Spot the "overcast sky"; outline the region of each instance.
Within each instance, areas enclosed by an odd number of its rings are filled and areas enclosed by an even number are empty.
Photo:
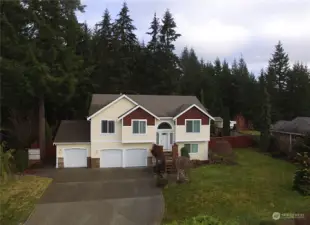
[[[177,31],[182,35],[176,42],[176,52],[178,55],[185,46],[193,47],[200,58],[213,61],[218,56],[221,60],[225,59],[229,62],[238,57],[242,54],[246,61],[250,70],[257,74],[261,68],[266,67],[269,59],[274,49],[274,45],[281,39],[285,50],[289,55],[291,62],[301,61],[310,66],[310,0],[192,0],[126,0],[131,16],[137,29],[136,34],[139,40],[148,41],[148,35],[145,34],[148,30],[151,21],[155,12],[161,18],[165,10],[169,9],[174,16],[177,26]],[[101,19],[105,8],[109,8],[113,21],[122,7],[123,0],[82,0],[82,4],[86,5],[85,13],[78,15],[78,19],[82,22],[86,21],[91,27]]]

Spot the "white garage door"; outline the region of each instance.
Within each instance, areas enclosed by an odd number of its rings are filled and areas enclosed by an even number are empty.
[[[147,150],[145,149],[126,149],[125,152],[125,167],[143,167],[147,166]]]
[[[123,165],[123,150],[119,149],[111,149],[107,150],[102,150],[100,154],[100,167],[103,168],[120,167],[124,166]]]
[[[73,148],[71,149],[65,149],[64,152],[64,166],[65,168],[82,167],[87,167],[87,150],[85,149]]]

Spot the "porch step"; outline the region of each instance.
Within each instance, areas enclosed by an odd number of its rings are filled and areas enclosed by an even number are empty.
[[[172,156],[170,157],[166,157],[166,172],[169,173],[176,173],[176,170],[174,165],[173,162]]]

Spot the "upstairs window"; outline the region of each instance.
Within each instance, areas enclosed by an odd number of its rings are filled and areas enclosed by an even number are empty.
[[[133,120],[132,122],[133,134],[146,134],[146,120]]]
[[[115,121],[111,120],[102,120],[101,123],[101,133],[104,134],[114,134],[115,132]]]
[[[189,133],[200,133],[201,120],[186,120],[186,132]]]

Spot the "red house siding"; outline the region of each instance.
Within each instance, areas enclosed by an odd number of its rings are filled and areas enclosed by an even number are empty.
[[[198,109],[195,107],[194,107],[187,111],[177,118],[177,125],[185,125],[185,119],[201,119],[202,123],[202,125],[208,125],[209,123],[209,117],[203,113]]]
[[[138,108],[123,118],[123,126],[131,126],[131,121],[134,119],[146,119],[147,121],[147,125],[155,125],[155,118],[147,112],[140,108]]]

